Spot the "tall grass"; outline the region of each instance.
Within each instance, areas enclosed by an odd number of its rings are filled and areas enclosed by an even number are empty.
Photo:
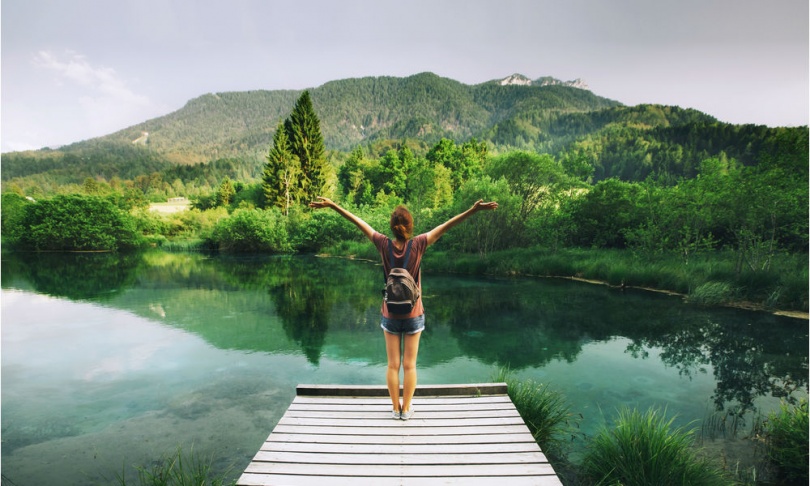
[[[779,412],[772,412],[763,425],[763,432],[765,439],[768,459],[777,467],[780,478],[786,484],[808,484],[808,462],[810,458],[808,454],[808,400],[802,400],[795,406],[782,402]]]
[[[225,479],[229,471],[216,475],[213,470],[213,457],[201,457],[192,450],[185,454],[180,446],[173,453],[162,456],[159,460],[155,461],[148,466],[135,466],[137,473],[137,486],[233,486],[237,481]],[[117,476],[118,483],[122,486],[127,486],[134,483],[126,481],[126,471],[122,470],[122,474]]]
[[[572,277],[601,281],[613,286],[639,287],[678,293],[687,296],[694,302],[709,305],[729,304],[743,301],[774,309],[808,311],[808,276],[807,255],[776,255],[770,270],[752,271],[748,270],[736,271],[736,254],[722,251],[703,254],[693,258],[686,265],[678,255],[669,254],[647,255],[625,250],[587,249],[567,249],[554,252],[538,247],[499,251],[482,256],[433,251],[426,254],[424,268],[436,271],[482,274]]]
[[[644,413],[626,408],[621,410],[613,428],[604,427],[588,444],[581,467],[581,474],[594,484],[605,485],[621,484],[627,486],[640,485],[727,485],[729,481],[723,474],[721,469],[698,455],[694,445],[694,431],[673,427],[674,418],[667,419],[660,410],[652,408]]]
[[[531,380],[519,381],[515,379],[508,368],[500,368],[493,377],[494,381],[506,383],[509,396],[535,439],[547,456],[560,460],[565,456],[565,447],[570,430],[574,427],[573,415],[562,394],[549,388],[548,384],[541,384]]]

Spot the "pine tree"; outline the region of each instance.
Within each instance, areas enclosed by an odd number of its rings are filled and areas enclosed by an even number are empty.
[[[297,186],[304,200],[314,200],[322,191],[326,181],[328,167],[325,155],[325,149],[320,127],[320,122],[313,108],[310,96],[308,91],[305,91],[297,101],[289,118],[285,121],[284,126],[290,146],[290,151],[299,159],[301,172]]]
[[[222,182],[218,190],[217,195],[217,199],[218,205],[223,206],[228,206],[233,199],[236,193],[233,183],[230,178],[226,176]]]
[[[273,141],[273,146],[268,154],[263,173],[263,189],[266,206],[276,206],[283,209],[287,213],[292,203],[298,201],[301,196],[299,182],[301,171],[299,159],[291,152],[288,136],[283,124],[279,122]]]

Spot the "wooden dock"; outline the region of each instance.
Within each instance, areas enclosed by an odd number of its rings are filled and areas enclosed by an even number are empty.
[[[506,393],[506,383],[487,384],[419,386],[413,402],[415,413],[409,422],[391,418],[391,404],[386,387],[365,386],[299,385],[295,399],[237,482],[238,486],[279,485],[357,486],[414,485],[424,486],[462,484],[466,486],[506,484],[510,486],[562,484],[537,444]]]

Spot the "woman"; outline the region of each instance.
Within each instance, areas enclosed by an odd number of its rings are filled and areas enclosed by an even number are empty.
[[[366,222],[327,198],[318,197],[318,201],[311,202],[309,206],[313,208],[329,207],[354,224],[375,244],[382,258],[385,275],[390,272],[393,263],[388,260],[391,251],[394,259],[406,268],[416,280],[421,290],[420,265],[422,257],[427,247],[438,241],[445,232],[480,210],[495,210],[499,205],[495,202],[485,203],[480,199],[468,210],[459,214],[428,232],[413,237],[413,220],[409,211],[403,206],[398,206],[391,215],[390,228],[396,239],[392,240],[371,228]],[[410,420],[414,412],[411,403],[417,384],[416,361],[421,333],[425,322],[423,304],[420,296],[410,313],[397,315],[390,314],[385,304],[382,305],[381,326],[384,332],[388,365],[386,374],[387,386],[393,407],[392,415],[394,419]],[[404,372],[403,395],[400,403],[399,390],[400,385],[399,376],[400,365]]]

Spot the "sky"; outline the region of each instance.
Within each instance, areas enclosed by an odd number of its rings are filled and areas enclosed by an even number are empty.
[[[519,73],[534,79],[548,75],[563,80],[583,79],[593,93],[629,105],[652,103],[693,108],[729,123],[780,126],[807,126],[809,113],[808,0],[191,0],[0,0],[0,152],[58,146],[108,134],[179,109],[189,100],[211,92],[315,88],[331,80],[372,76],[408,76],[428,71],[470,85]]]

